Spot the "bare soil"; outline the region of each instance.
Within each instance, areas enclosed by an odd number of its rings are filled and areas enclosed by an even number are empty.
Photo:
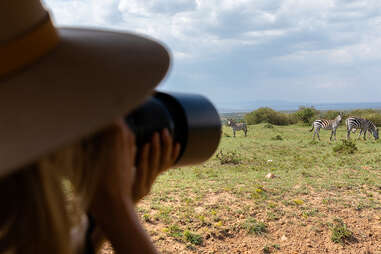
[[[203,236],[203,244],[198,246],[191,245],[168,236],[165,232],[167,225],[159,221],[142,222],[150,235],[155,245],[161,253],[235,253],[239,254],[248,253],[307,253],[332,253],[381,254],[381,210],[375,209],[345,208],[345,202],[341,202],[322,205],[322,200],[328,200],[333,197],[332,193],[311,193],[304,199],[308,201],[308,206],[313,207],[319,214],[311,216],[305,216],[302,208],[293,206],[286,206],[279,203],[277,209],[285,215],[278,219],[269,221],[266,216],[268,213],[267,209],[259,210],[252,208],[247,212],[260,221],[266,221],[268,232],[262,235],[249,234],[243,229],[234,230],[236,225],[240,225],[246,219],[246,215],[237,215],[233,219],[229,213],[219,215],[227,222],[222,228],[216,228],[208,224],[198,230]],[[212,193],[205,200],[204,204],[195,208],[196,213],[203,213],[215,204],[230,206],[233,210],[243,206],[247,207],[244,201],[239,199],[228,193]],[[353,234],[353,238],[342,244],[334,243],[331,239],[331,230],[329,225],[336,218],[341,218]],[[102,253],[107,254],[113,253],[111,246],[107,242]],[[380,193],[375,193],[377,199],[380,200]],[[141,206],[149,205],[144,202]]]

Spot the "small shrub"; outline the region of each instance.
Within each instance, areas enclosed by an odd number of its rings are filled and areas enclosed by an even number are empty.
[[[243,226],[248,232],[250,234],[262,235],[263,234],[267,232],[267,226],[265,223],[261,222],[257,222],[255,219],[251,218],[247,220],[246,221]]]
[[[266,245],[262,250],[264,254],[270,254],[271,252],[270,247]]]
[[[283,140],[283,138],[279,135],[275,135],[277,136],[270,138],[273,140]]]
[[[349,140],[342,140],[342,143],[340,144],[338,144],[333,147],[333,151],[337,153],[350,154],[352,154],[358,150],[358,149],[355,143]]]
[[[316,145],[320,143],[319,142],[315,140],[311,140],[309,143],[312,145]]]
[[[229,151],[225,153],[221,150],[216,154],[217,159],[219,159],[221,164],[233,164],[235,165],[241,163],[241,157],[240,153],[239,153],[235,151]]]
[[[184,234],[185,240],[195,245],[201,245],[203,243],[203,239],[201,235],[195,234],[187,230],[187,231],[184,232]]]
[[[353,233],[349,230],[347,229],[347,225],[340,219],[335,219],[334,223],[335,224],[331,226],[331,233],[332,231],[331,238],[332,242],[337,243],[343,244],[348,241],[353,240]]]
[[[167,231],[168,235],[176,239],[181,239],[183,236],[182,230],[176,225],[172,225],[168,227]]]
[[[301,173],[303,177],[312,177],[312,174],[308,172],[303,170]]]
[[[232,137],[227,133],[223,132],[223,136],[226,137]]]
[[[143,216],[143,220],[146,222],[151,222],[151,219],[149,214],[147,213],[146,212]]]
[[[293,200],[296,205],[303,205],[304,203],[304,201],[299,199],[294,199],[296,200]]]
[[[275,127],[270,123],[268,123],[264,125],[264,128],[268,128],[271,129]]]

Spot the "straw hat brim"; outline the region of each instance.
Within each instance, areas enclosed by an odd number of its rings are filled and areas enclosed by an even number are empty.
[[[85,29],[59,28],[60,44],[51,52],[32,65],[0,81],[0,177],[11,172],[66,144],[73,142],[86,135],[93,133],[109,124],[118,117],[125,115],[151,95],[154,89],[164,77],[169,67],[170,61],[168,51],[160,44],[150,39],[129,33],[122,33]]]

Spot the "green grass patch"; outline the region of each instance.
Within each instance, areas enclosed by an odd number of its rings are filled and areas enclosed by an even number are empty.
[[[248,218],[250,219],[246,219],[242,226],[245,230],[246,229],[249,234],[262,235],[266,233],[267,233],[267,226],[266,224],[262,222],[258,222],[257,220],[253,218]]]
[[[273,140],[279,140],[279,141],[283,140],[282,136],[280,135],[275,135],[277,136],[270,138]]]
[[[355,153],[358,149],[355,143],[349,140],[347,140],[343,139],[342,141],[341,139],[341,144],[337,144],[337,145],[333,147],[333,151],[337,153],[347,154],[351,154]]]
[[[184,236],[186,241],[192,244],[197,245],[201,245],[203,242],[203,237],[197,234],[191,232],[187,230],[187,231],[184,232]]]
[[[235,164],[240,164],[242,160],[241,155],[239,152],[235,151],[231,151],[223,152],[223,150],[220,150],[217,154],[216,156],[219,160],[221,164],[232,164],[237,165]]]
[[[333,225],[331,225],[331,238],[332,242],[337,243],[343,244],[349,241],[352,241],[354,237],[353,238],[353,233],[348,229],[346,224],[340,219],[335,219]]]

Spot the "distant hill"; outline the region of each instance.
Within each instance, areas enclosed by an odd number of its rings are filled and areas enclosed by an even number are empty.
[[[319,110],[343,110],[366,109],[370,108],[375,109],[381,109],[381,102],[372,102],[366,103],[362,102],[344,103],[309,103],[299,102],[277,101],[255,101],[251,102],[243,102],[238,105],[229,105],[229,107],[221,107],[217,106],[218,111],[221,113],[235,113],[250,112],[257,109],[261,107],[269,107],[275,110],[280,111],[295,111],[301,106],[309,107],[313,106]]]

